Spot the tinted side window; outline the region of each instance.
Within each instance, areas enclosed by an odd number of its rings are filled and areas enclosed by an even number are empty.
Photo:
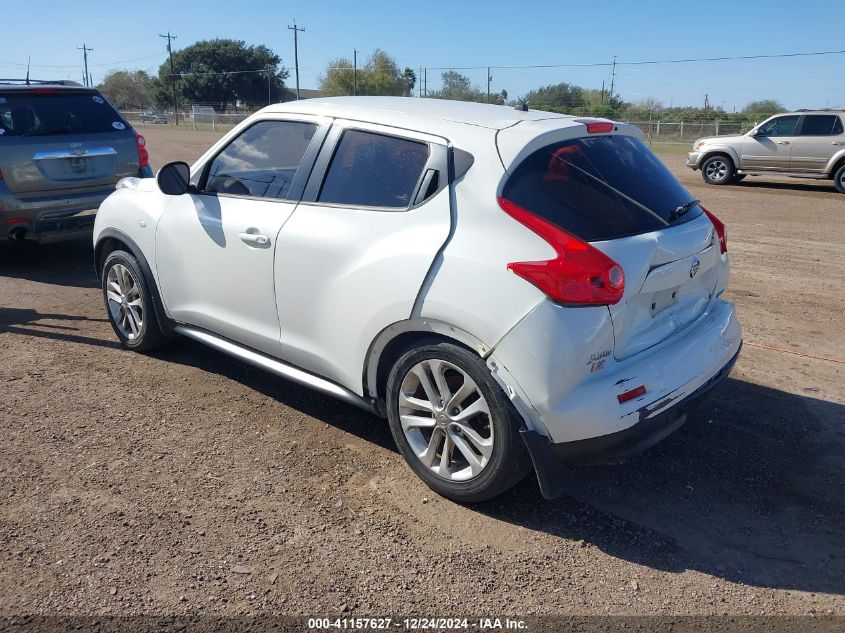
[[[205,190],[209,192],[279,199],[286,199],[292,182],[316,129],[315,123],[280,121],[262,121],[248,128],[215,157],[210,167]]]
[[[785,116],[776,118],[763,125],[759,130],[761,135],[771,137],[794,136],[796,132],[796,126],[801,116],[795,115],[793,116]]]
[[[834,128],[839,121],[839,117],[835,115],[805,115],[801,128],[800,135],[805,136],[829,136],[834,134]]]
[[[669,224],[689,221],[702,213],[699,207],[694,207],[674,221],[672,214],[677,208],[692,201],[692,197],[662,162],[636,137],[621,136],[597,136],[558,142],[539,149],[530,155],[514,169],[504,186],[503,196],[507,199],[586,241],[606,240],[663,229]]]
[[[343,134],[330,164],[318,198],[319,202],[366,206],[400,208],[408,207],[424,166],[429,158],[429,146],[425,143],[357,130],[348,130]]]

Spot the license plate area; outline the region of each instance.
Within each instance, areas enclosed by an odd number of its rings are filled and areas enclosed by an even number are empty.
[[[650,309],[651,316],[653,317],[678,302],[679,287],[672,288],[666,289],[652,293]]]

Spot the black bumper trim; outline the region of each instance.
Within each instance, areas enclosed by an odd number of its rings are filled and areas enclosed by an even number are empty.
[[[554,499],[563,494],[566,470],[569,466],[590,465],[617,462],[626,457],[640,452],[658,443],[683,425],[689,412],[698,407],[707,396],[728,376],[739,356],[742,344],[740,348],[727,364],[697,390],[650,418],[642,419],[647,407],[641,412],[641,422],[621,431],[593,438],[561,443],[551,443],[547,437],[528,429],[521,429],[520,433],[530,454],[541,491],[545,498]]]

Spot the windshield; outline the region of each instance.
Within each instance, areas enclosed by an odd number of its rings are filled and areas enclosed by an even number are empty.
[[[657,156],[637,138],[618,135],[579,138],[550,144],[534,152],[515,169],[505,185],[503,196],[586,241],[600,241],[654,231],[695,218],[702,212],[691,196]]]
[[[76,93],[72,94],[64,92],[30,93],[9,92],[0,94],[0,136],[31,136],[110,132],[129,128],[125,121],[103,97],[95,93]]]

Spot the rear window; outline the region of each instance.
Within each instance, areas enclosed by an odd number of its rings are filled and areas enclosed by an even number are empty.
[[[30,136],[95,133],[127,129],[129,127],[124,120],[103,97],[95,93],[70,94],[65,92],[40,94],[9,92],[0,94],[0,136]]]
[[[662,162],[639,139],[626,136],[595,136],[554,143],[537,150],[519,164],[505,184],[503,195],[509,200],[586,241],[601,241],[653,231],[693,219],[702,213],[696,204],[677,217],[676,209],[691,202],[692,197]]]
[[[804,117],[801,127],[800,135],[805,136],[827,136],[842,134],[842,125],[838,115],[808,115]]]
[[[318,198],[319,202],[363,206],[397,208],[407,208],[410,204],[411,198],[429,156],[429,149],[426,143],[358,130],[347,130],[343,135],[330,165]]]

